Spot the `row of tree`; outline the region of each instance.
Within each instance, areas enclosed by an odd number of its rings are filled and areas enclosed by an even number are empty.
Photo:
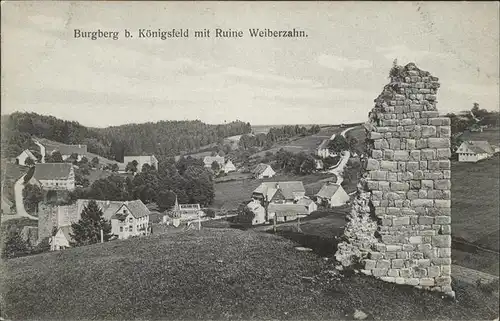
[[[273,146],[274,143],[286,140],[293,137],[300,136],[312,135],[318,133],[321,129],[318,125],[314,125],[308,129],[306,127],[297,125],[288,125],[280,127],[272,127],[267,134],[261,133],[254,135],[242,135],[239,141],[239,147],[242,149],[248,149],[254,147],[262,148],[267,149]]]
[[[34,113],[24,113],[18,112],[2,116],[2,149],[5,157],[15,157],[25,149],[37,149],[30,137],[35,136],[67,144],[86,144],[89,151],[104,157],[122,162],[125,155],[151,154],[173,156],[183,151],[194,151],[206,145],[223,141],[225,137],[244,134],[251,132],[251,125],[240,121],[236,121],[221,125],[209,125],[198,120],[192,121],[162,121],[154,123],[132,124],[102,128],[89,128],[73,121],[66,121],[50,116],[41,115]]]

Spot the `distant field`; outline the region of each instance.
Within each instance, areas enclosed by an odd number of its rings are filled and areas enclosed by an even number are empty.
[[[485,140],[494,145],[499,145],[500,143],[500,128],[496,127],[497,128],[491,128],[487,129],[482,132],[470,132],[468,131],[463,133],[460,137],[460,139],[465,140]]]
[[[500,159],[497,155],[495,158],[481,161],[477,163],[461,163],[454,161],[452,163],[452,188],[451,192],[452,200],[452,232],[455,237],[459,237],[484,247],[499,251],[499,223],[500,203],[499,199]]]
[[[274,153],[282,148],[287,151],[295,153],[302,152],[310,153],[315,151],[320,144],[323,140],[328,139],[334,134],[341,132],[343,129],[338,126],[331,126],[320,129],[322,130],[317,134],[299,138],[290,142],[281,144],[277,144],[269,150]],[[258,155],[263,157],[267,151],[263,151],[253,155],[254,157]]]

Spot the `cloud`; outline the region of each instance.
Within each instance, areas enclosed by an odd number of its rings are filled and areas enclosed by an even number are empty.
[[[319,64],[325,67],[336,70],[340,71],[344,71],[346,69],[366,69],[372,67],[372,62],[367,60],[354,59],[350,59],[343,57],[332,55],[321,54],[317,60]]]

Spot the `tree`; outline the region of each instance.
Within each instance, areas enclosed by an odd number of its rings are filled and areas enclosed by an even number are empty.
[[[23,200],[24,206],[25,208],[28,213],[33,213],[37,211],[38,207],[38,203],[42,201],[43,200],[43,196],[41,188],[38,185],[26,184],[23,190]]]
[[[160,191],[158,197],[157,204],[160,209],[160,211],[164,211],[170,209],[174,206],[176,197],[176,195],[174,192],[170,191],[166,190],[168,191]]]
[[[118,164],[117,163],[113,163],[110,167],[111,171],[114,172],[118,172],[119,168]]]
[[[72,233],[69,234],[73,240],[71,243],[72,246],[80,246],[98,243],[101,241],[101,229],[103,232],[104,241],[108,241],[111,236],[111,226],[109,222],[104,219],[102,210],[94,200],[92,200],[88,204],[82,211],[80,220],[78,222],[71,225],[72,229]]]
[[[30,253],[30,248],[26,241],[23,240],[20,234],[19,229],[15,228],[11,228],[7,233],[5,241],[3,248],[2,255],[3,258],[12,258],[26,255]]]
[[[218,162],[217,161],[213,161],[211,165],[211,169],[215,172],[218,172],[220,170],[220,166]]]
[[[214,218],[216,217],[215,211],[213,209],[207,208],[209,209],[205,209],[203,210],[207,217]]]
[[[95,158],[92,158],[91,162],[91,166],[94,168],[98,168],[97,167],[99,163],[99,158],[97,157],[93,157]]]
[[[25,163],[26,166],[31,166],[35,165],[35,161],[31,158],[27,157],[29,158],[26,158]]]
[[[46,157],[46,163],[63,163],[62,154],[59,152],[61,151],[55,151],[49,156],[48,154]]]
[[[341,152],[349,149],[349,145],[346,139],[341,135],[336,135],[334,139],[329,142],[328,146],[329,150],[336,153],[340,153]]]
[[[133,173],[137,172],[138,168],[137,170],[137,165],[138,165],[137,161],[133,160],[135,161],[129,162],[126,166],[125,171],[128,172],[133,172]]]

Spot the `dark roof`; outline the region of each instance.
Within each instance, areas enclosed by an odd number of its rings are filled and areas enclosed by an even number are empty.
[[[112,216],[124,203],[123,201],[118,201],[98,200],[94,200],[102,211],[103,213],[103,217],[107,220],[109,220]],[[92,200],[88,199],[78,199],[76,203],[77,205],[77,213],[82,213],[83,210],[85,206],[88,206],[88,203]]]
[[[85,155],[87,152],[87,145],[61,145],[52,150],[54,151],[58,150],[62,155],[70,155],[74,153],[75,153],[79,155]]]
[[[325,198],[330,198],[336,193],[339,188],[341,188],[340,185],[336,184],[327,184],[323,185],[320,191],[316,194],[318,197]]]
[[[329,141],[330,141],[329,139],[325,139],[325,141],[324,139],[318,147],[319,150],[323,149],[327,149],[328,147]]]
[[[35,167],[34,178],[38,180],[66,179],[67,179],[69,175],[73,165],[68,163],[46,163],[42,164],[36,164]]]
[[[125,205],[134,218],[139,218],[141,217],[148,216],[150,213],[149,209],[144,204],[141,200],[137,200],[133,201],[124,202],[123,205],[124,207]],[[129,214],[124,214],[119,210],[123,207],[120,207],[111,218],[116,219],[122,220]]]
[[[465,141],[464,143],[468,149],[477,154],[485,153],[492,154],[494,153],[494,150],[490,144],[486,141]]]
[[[258,187],[254,191],[254,193],[262,194],[267,195],[270,200],[274,194],[279,189],[283,195],[286,199],[295,199],[295,193],[305,193],[305,189],[301,181],[283,181],[281,182],[264,182]]]
[[[295,204],[279,204],[271,203],[268,207],[268,212],[271,213],[276,213],[276,216],[286,216],[302,214],[308,214],[308,210],[305,205]]]

